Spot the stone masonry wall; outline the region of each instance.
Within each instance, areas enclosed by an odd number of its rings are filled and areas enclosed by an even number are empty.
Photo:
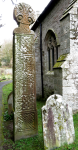
[[[37,96],[42,94],[41,89],[41,69],[40,56],[40,32],[38,27],[37,33],[35,35],[35,54],[36,68],[36,90]]]
[[[67,58],[66,65],[64,63],[63,68],[64,66],[63,71],[63,95],[65,102],[66,100],[68,101],[71,106],[72,104],[73,110],[73,111],[75,114],[78,110],[78,28],[77,30],[78,26],[78,16],[77,18],[78,14],[78,1],[74,4],[74,8],[70,11],[70,54]],[[68,67],[65,66],[67,65]]]
[[[61,33],[60,44],[60,48],[61,54],[71,53],[70,52],[70,15],[66,16],[63,20],[60,21],[61,27],[61,31],[60,29]]]
[[[49,89],[51,93],[52,92],[54,88],[54,73],[48,72],[47,71],[47,49],[45,45],[45,37],[48,31],[48,30],[52,30],[55,34],[57,40],[58,38],[58,40],[57,44],[61,46],[58,47],[58,57],[62,54],[66,52],[69,52],[69,43],[67,39],[67,42],[68,50],[63,49],[63,45],[61,39],[67,38],[65,37],[68,36],[66,37],[70,36],[66,34],[64,36],[62,32],[61,34],[61,25],[63,29],[63,27],[60,21],[61,18],[64,12],[67,8],[71,2],[73,0],[68,0],[62,1],[64,0],[59,0],[55,7],[52,10],[46,17],[43,21],[42,24],[42,43],[43,59],[43,72],[44,86],[44,90],[48,92],[48,88]],[[36,61],[36,83],[38,83],[36,88],[37,92],[37,94],[40,94],[41,96],[41,82],[40,65],[40,58],[39,60],[40,54],[40,45],[39,47],[40,43],[39,38],[40,38],[39,31],[40,31],[39,26],[35,31],[38,41],[36,44],[36,55],[35,53]],[[68,23],[69,21],[69,16],[67,19]]]
[[[55,76],[54,81],[54,94],[58,94],[62,95],[62,69],[61,68],[59,69],[55,69],[54,72],[54,78]]]

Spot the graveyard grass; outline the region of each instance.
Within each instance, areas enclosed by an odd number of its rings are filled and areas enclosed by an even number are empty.
[[[14,144],[13,139],[13,115],[8,116],[8,108],[7,99],[8,95],[12,90],[12,83],[10,83],[3,87],[3,107],[4,105],[3,114],[3,131],[4,139],[3,150],[44,150],[43,134],[42,125],[42,116],[41,109],[44,104],[45,106],[45,101],[42,101],[42,99],[38,99],[37,104],[38,121],[38,134],[37,136],[26,139],[23,139],[16,141]],[[75,133],[75,141],[71,144],[69,145],[65,144],[65,145],[61,147],[56,149],[57,150],[78,150],[78,113],[74,115],[73,116],[74,121]]]

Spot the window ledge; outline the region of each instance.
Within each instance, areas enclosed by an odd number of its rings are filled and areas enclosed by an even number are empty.
[[[49,71],[45,74],[48,75],[54,75],[54,71]]]

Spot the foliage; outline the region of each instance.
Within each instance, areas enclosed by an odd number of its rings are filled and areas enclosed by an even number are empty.
[[[9,121],[4,121],[3,125],[4,133],[4,146],[7,146],[7,149],[10,150],[44,150],[43,137],[42,123],[41,110],[42,106],[45,105],[45,102],[40,100],[38,102],[37,100],[37,105],[38,121],[38,134],[37,136],[26,139],[22,139],[15,142],[15,144],[11,138],[10,131],[9,129],[8,131],[5,124],[9,123],[7,122]],[[64,146],[60,146],[62,147],[55,149],[58,150],[78,150],[78,113],[74,115],[73,116],[75,131],[75,141],[71,144],[67,145],[66,143]],[[12,85],[11,83],[3,87],[3,96],[5,109],[4,107],[4,113],[7,119],[8,114],[7,113],[7,107],[8,109],[7,102],[7,98],[8,94],[12,91]]]
[[[0,74],[0,81],[7,80],[8,80],[12,79],[12,75],[6,75],[2,74],[1,76]]]
[[[2,80],[6,80],[5,75],[4,77],[3,75]]]
[[[4,117],[4,121],[13,120],[13,114],[9,115],[7,110],[6,112],[5,110],[4,114],[3,119]]]
[[[2,46],[0,50],[1,57],[0,60],[1,58],[1,63],[2,63],[6,66],[12,67],[11,60],[12,62],[12,42],[10,41],[11,42],[6,41],[8,42],[5,41],[5,42]]]

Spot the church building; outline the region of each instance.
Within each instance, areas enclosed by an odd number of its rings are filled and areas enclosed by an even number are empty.
[[[69,105],[73,106],[73,111],[74,113],[78,111],[78,0],[51,0],[49,3],[37,19],[31,29],[35,32],[35,50],[36,70],[36,91],[37,97],[41,95],[44,97],[52,95],[53,93],[62,95],[64,101],[69,103]]]

